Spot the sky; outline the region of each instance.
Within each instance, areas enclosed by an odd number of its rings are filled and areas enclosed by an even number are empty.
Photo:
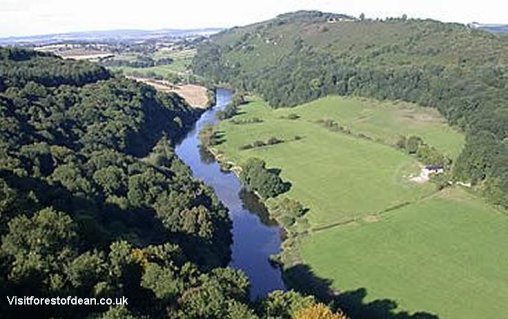
[[[271,18],[281,13],[306,9],[348,14],[358,16],[363,12],[367,18],[380,18],[400,16],[404,14],[414,18],[430,18],[448,22],[468,23],[474,21],[485,23],[499,23],[508,24],[508,2],[504,0],[355,0],[257,0],[250,1],[230,0],[179,0],[146,0],[140,1],[118,0],[0,0],[0,37],[47,34],[80,31],[127,29],[197,28],[208,27],[229,27],[243,25]]]

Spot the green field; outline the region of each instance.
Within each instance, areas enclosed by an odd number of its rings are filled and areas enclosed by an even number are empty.
[[[158,76],[167,77],[173,74],[179,74],[186,71],[191,62],[193,57],[195,54],[195,50],[189,50],[177,51],[173,52],[167,51],[158,51],[153,54],[152,58],[157,59],[168,57],[172,58],[174,60],[171,64],[145,68],[121,67],[112,67],[113,70],[121,70],[125,74],[129,75],[135,72],[146,75],[154,74]],[[135,59],[135,55],[131,54],[123,54],[115,57],[116,59],[129,60]]]
[[[388,213],[376,222],[360,222],[316,232],[305,238],[302,247],[302,257],[320,277],[333,279],[333,286],[349,292],[364,287],[367,291],[367,301],[386,298],[397,302],[400,308],[409,311],[424,311],[436,314],[441,318],[502,318],[508,313],[508,253],[508,217],[490,208],[483,202],[459,189],[448,189],[436,196],[415,204]]]
[[[280,168],[283,179],[291,182],[292,188],[286,195],[298,200],[310,210],[307,215],[312,231],[303,240],[300,250],[302,259],[319,277],[331,279],[336,290],[347,291],[363,288],[367,290],[367,301],[388,298],[400,304],[399,309],[411,312],[424,311],[437,314],[442,318],[464,318],[491,317],[508,311],[508,271],[505,266],[508,262],[508,218],[464,190],[453,188],[438,192],[432,183],[419,184],[409,181],[409,175],[419,171],[419,163],[413,158],[387,145],[393,143],[399,135],[417,135],[454,159],[464,145],[463,135],[449,127],[435,110],[404,103],[377,102],[373,100],[332,96],[293,108],[272,109],[258,99],[242,107],[233,120],[260,118],[262,123],[234,124],[231,119],[221,122],[216,129],[224,137],[224,142],[216,147],[227,160],[240,163],[251,157],[261,157],[271,167]],[[318,123],[318,119],[332,119],[351,130],[351,134],[331,131]],[[282,139],[284,143],[240,151],[241,146],[259,140],[265,141],[271,137]],[[288,114],[296,114],[300,118],[292,120],[288,119]],[[371,139],[358,138],[359,133]],[[404,208],[393,208],[405,202]]]
[[[416,135],[422,137],[426,142],[451,158],[455,158],[460,152],[464,144],[464,136],[450,127],[435,108],[423,108],[410,103],[400,102],[381,102],[373,99],[361,98],[345,98],[337,96],[329,96],[284,112],[289,113],[295,113],[308,120],[318,120],[322,118],[333,119],[355,132],[364,134],[389,144],[394,144],[399,135]]]
[[[299,200],[310,209],[308,217],[313,227],[320,227],[378,213],[386,209],[427,196],[436,190],[432,184],[419,184],[409,181],[409,175],[419,173],[419,165],[413,158],[386,145],[344,134],[330,131],[316,123],[317,118],[340,118],[340,113],[335,109],[342,109],[349,114],[349,119],[359,116],[369,109],[373,112],[380,112],[373,102],[334,97],[319,100],[311,104],[289,109],[272,110],[263,102],[258,100],[240,109],[245,114],[237,115],[235,119],[259,117],[263,123],[236,125],[229,121],[221,122],[216,129],[225,133],[226,142],[217,148],[236,163],[241,162],[250,157],[262,157],[270,166],[282,168],[282,177],[292,183],[292,187],[288,195]],[[398,121],[396,115],[392,117],[386,116],[384,122],[378,120],[373,117],[358,128],[358,132],[377,137],[397,136],[397,132],[385,128]],[[463,137],[449,129],[440,120],[435,122],[429,121],[426,126],[431,127],[435,136],[442,135],[439,141],[449,149],[460,149]],[[272,136],[285,140],[283,144],[239,151],[240,146],[259,140],[265,141]],[[415,127],[419,117],[412,120],[407,118],[398,125],[401,133],[410,133],[420,129]],[[397,107],[392,105],[394,115],[407,109],[401,106]],[[300,118],[296,120],[284,119],[291,113],[299,114]],[[301,140],[294,140],[294,136],[301,136]],[[416,112],[416,107],[412,106],[411,111]],[[422,110],[422,114],[426,114],[427,110]]]

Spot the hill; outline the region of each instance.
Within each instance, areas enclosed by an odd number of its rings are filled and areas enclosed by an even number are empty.
[[[314,11],[306,11],[282,15],[268,21],[220,32],[200,47],[193,61],[193,72],[214,79],[217,83],[225,82],[238,89],[256,92],[274,107],[293,106],[330,94],[367,96],[383,100],[401,100],[437,108],[450,124],[466,132],[466,145],[454,166],[454,180],[470,181],[485,193],[492,203],[508,206],[508,106],[506,66],[508,61],[508,38],[458,24],[442,23],[437,21],[394,18],[384,20],[352,19]]]

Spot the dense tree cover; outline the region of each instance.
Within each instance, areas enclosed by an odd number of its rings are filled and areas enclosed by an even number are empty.
[[[257,92],[274,107],[293,106],[329,94],[369,96],[380,99],[401,100],[437,108],[451,124],[462,128],[467,133],[467,143],[454,168],[454,178],[480,185],[495,203],[508,206],[508,142],[508,78],[505,73],[508,59],[508,42],[505,38],[455,24],[447,24],[429,20],[388,19],[384,21],[331,21],[327,15],[313,12],[299,12],[295,14],[286,14],[269,21],[222,32],[200,47],[193,63],[195,73],[207,76],[218,82],[227,82],[238,89]]]
[[[23,50],[0,48],[2,88],[0,96],[0,291],[5,296],[65,297],[70,296],[103,298],[128,297],[128,307],[87,306],[15,307],[3,302],[0,306],[2,318],[36,317],[67,318],[272,318],[275,311],[280,318],[291,318],[300,308],[314,304],[314,299],[294,293],[276,292],[255,304],[249,300],[249,281],[242,271],[224,268],[230,259],[231,225],[227,212],[209,187],[193,179],[190,171],[174,154],[173,145],[198,115],[176,95],[158,93],[146,85],[112,76],[99,67]],[[75,81],[73,74],[89,74],[79,80]],[[94,76],[103,72],[107,77]]]
[[[29,82],[33,82],[40,85],[53,87],[65,84],[81,86],[82,85],[110,78],[110,74],[103,68],[85,61],[68,61],[60,58],[56,58],[51,54],[40,52],[23,50],[15,48],[7,48],[0,51],[0,84],[0,91],[4,90],[8,87],[22,87]]]
[[[249,190],[257,192],[261,197],[265,199],[270,197],[274,197],[288,190],[288,184],[283,182],[279,175],[272,170],[266,168],[266,164],[263,160],[256,158],[251,158],[242,166],[242,170],[240,174],[240,179]]]

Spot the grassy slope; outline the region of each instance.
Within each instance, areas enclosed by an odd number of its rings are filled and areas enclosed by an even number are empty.
[[[324,230],[306,238],[302,246],[302,256],[319,276],[333,279],[334,286],[346,291],[367,288],[367,299],[389,298],[396,301],[402,309],[413,311],[422,310],[437,314],[442,318],[497,318],[508,312],[508,269],[508,232],[508,217],[490,208],[483,202],[460,189],[449,189],[437,196],[386,214],[380,221],[372,223],[363,222]]]
[[[436,109],[418,107],[413,104],[401,102],[381,102],[371,99],[345,98],[337,96],[329,96],[295,108],[287,112],[297,114],[307,120],[332,119],[355,132],[364,134],[375,139],[381,139],[384,143],[391,144],[395,143],[399,135],[414,135],[421,136],[426,142],[435,147],[448,156],[454,159],[460,152],[464,143],[464,136],[449,127]]]
[[[336,97],[330,97],[297,108],[272,110],[259,100],[243,107],[242,114],[234,119],[259,117],[264,123],[236,125],[228,121],[221,122],[217,129],[225,133],[226,143],[219,145],[218,149],[235,162],[240,162],[254,156],[264,158],[270,166],[282,168],[282,177],[292,182],[292,188],[288,195],[297,198],[311,210],[308,216],[313,227],[319,227],[377,213],[385,209],[429,195],[435,190],[432,184],[419,185],[409,181],[407,176],[418,172],[419,168],[417,163],[413,158],[384,145],[340,133],[332,132],[316,123],[317,118],[338,118],[337,109],[344,109],[352,119],[366,111],[378,112],[375,102],[369,100],[347,99]],[[386,116],[384,122],[373,118],[365,121],[366,125],[358,127],[358,132],[375,137],[397,136],[397,132],[385,128],[389,126],[398,127],[398,132],[403,134],[413,132],[420,117],[426,115],[426,111],[413,106],[409,109],[383,103],[384,107],[393,109],[393,117]],[[462,144],[461,135],[445,128],[440,120],[426,122],[426,126],[433,130],[447,148],[459,150]],[[286,143],[243,151],[239,151],[240,146],[259,140],[265,141],[272,136],[285,140]],[[409,110],[419,115],[414,119],[406,118],[401,122],[395,114]],[[298,120],[282,119],[290,113],[295,113],[301,116]],[[293,140],[296,135],[304,137],[297,141]],[[366,193],[370,200],[365,200]]]
[[[302,247],[302,258],[320,277],[332,279],[335,288],[348,291],[366,287],[368,300],[387,298],[397,301],[401,309],[409,311],[425,311],[438,314],[442,318],[494,317],[498,313],[506,313],[508,309],[503,301],[508,295],[508,274],[505,266],[508,261],[508,235],[504,230],[508,225],[508,219],[475,197],[460,189],[448,189],[427,198],[434,190],[432,185],[416,185],[407,181],[407,174],[418,169],[414,159],[385,145],[338,133],[331,132],[315,123],[318,118],[333,118],[357,132],[387,141],[399,134],[420,134],[432,145],[449,152],[452,157],[458,153],[463,144],[463,136],[449,128],[434,111],[412,105],[332,96],[290,109],[273,110],[258,100],[243,107],[236,119],[259,117],[264,123],[235,125],[229,121],[222,121],[217,129],[223,133],[225,142],[217,147],[227,158],[239,163],[252,155],[265,159],[269,165],[282,169],[282,176],[293,183],[289,196],[296,198],[311,209],[308,216],[313,228],[355,218],[356,222],[313,232],[305,238]],[[265,140],[272,136],[290,141],[283,144],[239,152],[239,146],[258,140]],[[417,203],[384,214],[378,219],[365,217],[401,202],[413,200]],[[292,113],[300,115],[298,121],[281,118]],[[298,141],[292,140],[296,134],[304,138]]]

